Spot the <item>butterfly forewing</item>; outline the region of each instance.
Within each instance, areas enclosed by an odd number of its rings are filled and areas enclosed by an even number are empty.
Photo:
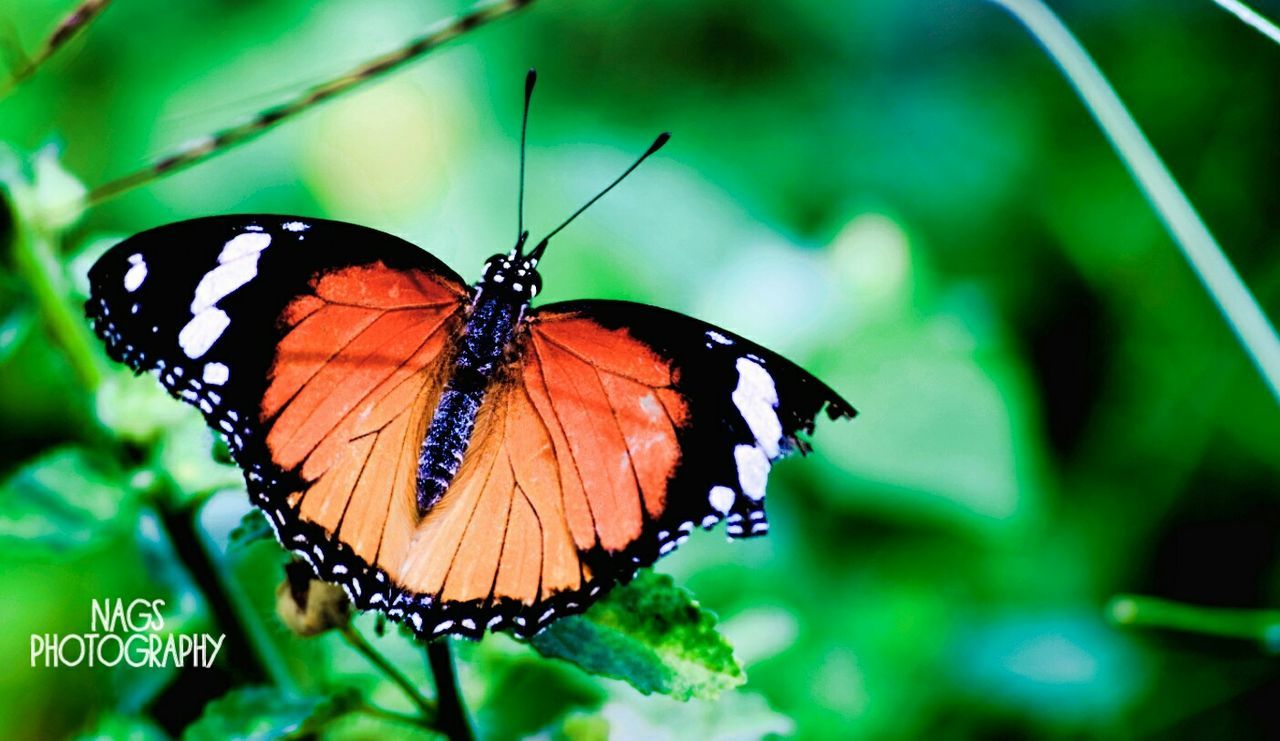
[[[211,425],[225,435],[246,477],[252,500],[266,511],[282,542],[312,562],[320,574],[368,596],[368,585],[387,582],[369,568],[381,548],[403,549],[415,520],[412,485],[422,433],[445,374],[448,352],[470,293],[458,276],[428,253],[391,235],[340,222],[265,215],[202,218],[145,231],[111,248],[90,271],[91,295],[86,308],[110,354],[138,371],[153,371],[173,395],[200,408]]]

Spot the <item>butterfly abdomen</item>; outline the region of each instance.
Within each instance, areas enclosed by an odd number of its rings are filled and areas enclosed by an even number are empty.
[[[421,448],[417,478],[417,503],[420,516],[424,516],[445,493],[458,471],[470,442],[478,413],[498,368],[506,356],[524,306],[499,296],[479,298],[470,314],[459,340],[458,351],[449,379],[434,414]]]

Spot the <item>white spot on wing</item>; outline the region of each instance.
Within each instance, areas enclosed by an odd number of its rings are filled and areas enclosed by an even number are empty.
[[[218,262],[222,265],[238,260],[242,257],[255,256],[260,252],[271,246],[271,235],[263,232],[245,232],[229,239],[227,243],[223,244],[223,251],[218,253]]]
[[[204,355],[217,340],[230,323],[230,319],[224,311],[214,308],[209,308],[196,314],[181,330],[178,337],[179,343],[186,355],[192,359],[196,359]]]
[[[731,340],[715,330],[709,330],[706,334],[707,337],[717,343],[723,345],[733,345],[732,340]]]
[[[310,228],[308,224],[298,221],[290,221],[283,224],[282,226],[285,230],[293,232],[301,232]]]
[[[743,357],[736,361],[739,378],[737,386],[732,393],[731,398],[769,459],[777,458],[780,451],[779,446],[782,436],[782,428],[775,410],[779,400],[772,377],[762,366],[750,359]]]
[[[141,254],[134,254],[127,259],[131,266],[126,273],[123,281],[126,291],[133,292],[137,290],[143,283],[147,275],[148,270],[144,259]]]
[[[734,450],[735,463],[737,467],[740,485],[743,493],[753,500],[761,500],[765,494],[765,486],[770,466],[769,461],[764,452],[758,446],[744,445],[737,445]]]
[[[190,308],[192,313],[196,314],[214,305],[220,300],[253,279],[257,274],[257,253],[253,253],[251,257],[244,257],[221,264],[203,276],[196,288]]]
[[[708,498],[711,505],[714,509],[722,513],[728,513],[736,497],[735,492],[731,489],[722,485],[718,485],[711,488]]]
[[[271,242],[271,236],[261,231],[252,231],[237,235],[226,243],[219,255],[218,262],[224,264],[251,255],[256,255],[269,246]]]
[[[202,376],[204,382],[213,385],[220,385],[225,384],[229,377],[229,369],[225,364],[217,362],[211,362],[204,365]]]

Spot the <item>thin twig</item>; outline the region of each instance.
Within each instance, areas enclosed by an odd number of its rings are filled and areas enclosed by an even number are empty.
[[[249,121],[223,130],[193,142],[158,160],[155,164],[94,188],[88,195],[88,204],[93,205],[164,176],[187,168],[256,138],[283,122],[319,104],[402,67],[450,41],[480,26],[510,14],[532,3],[535,0],[497,0],[447,22],[438,28],[396,50],[364,63],[340,77],[313,87],[298,97],[264,111]]]
[[[1237,16],[1241,21],[1254,28],[1268,37],[1273,41],[1280,44],[1280,28],[1244,4],[1235,0],[1213,0],[1221,7]]]
[[[226,644],[222,652],[228,663],[242,681],[253,683],[269,681],[286,692],[297,691],[292,677],[256,621],[249,616],[251,608],[213,551],[212,545],[197,523],[198,509],[169,502],[170,497],[158,497],[156,503],[159,520],[177,556],[199,589],[215,623],[226,636]]]
[[[348,622],[340,630],[342,636],[356,651],[360,653],[376,668],[394,683],[398,685],[410,700],[418,709],[423,719],[428,722],[434,721],[437,715],[436,705],[424,697],[415,685],[383,656]]]
[[[1280,400],[1280,340],[1266,315],[1195,210],[1114,90],[1085,50],[1058,17],[1040,0],[990,0],[1006,9],[1026,27],[1067,77],[1164,223],[1170,234],[1237,336],[1276,398]]]
[[[423,728],[434,728],[420,716],[394,711],[370,704],[362,704],[353,709],[356,711],[372,717],[415,726]]]
[[[474,736],[459,689],[450,642],[448,638],[441,638],[428,643],[426,649],[428,663],[436,686],[438,710],[438,715],[435,727],[453,741],[472,741]]]
[[[271,638],[266,625],[255,610],[249,597],[236,579],[227,560],[204,528],[199,525],[198,518],[208,497],[188,502],[181,514],[190,520],[192,531],[216,577],[216,582],[198,582],[210,601],[223,603],[222,609],[227,612],[228,625],[234,622],[249,642],[258,662],[265,668],[272,683],[286,693],[297,694],[298,687],[279,647]],[[169,504],[161,503],[162,512]]]
[[[16,71],[11,78],[0,86],[0,98],[4,97],[19,85],[34,75],[38,68],[84,29],[107,8],[111,0],[85,0],[57,25],[39,52]]]
[[[1109,619],[1120,625],[1168,629],[1221,637],[1256,641],[1269,653],[1280,653],[1280,611],[1219,608],[1186,604],[1153,597],[1134,595],[1122,595],[1113,599],[1107,609]]]

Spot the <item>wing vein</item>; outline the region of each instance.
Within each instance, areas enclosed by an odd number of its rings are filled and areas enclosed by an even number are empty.
[[[635,459],[626,432],[623,428],[613,401],[609,393],[600,369],[596,366],[592,366],[599,382],[605,399],[610,411],[612,420],[620,435],[626,455],[629,469],[632,475],[636,490],[641,515],[644,520],[650,520],[643,489],[640,478],[635,466]],[[642,384],[647,388],[651,388],[646,384]]]
[[[458,555],[462,548],[472,521],[479,507],[480,500],[484,495],[497,463],[498,456],[495,455],[486,472],[484,480],[479,488],[475,504],[468,513],[466,521],[461,530],[461,534],[450,558],[448,566],[440,581],[440,590],[436,595],[442,597],[448,583],[448,579]],[[503,420],[503,436],[505,436],[506,426]],[[501,450],[505,452],[505,447]]]
[[[399,361],[395,368],[390,371],[383,380],[391,377],[404,368],[444,326],[448,316],[444,316],[433,330],[425,335],[419,345]],[[381,380],[361,396],[342,417],[332,430],[340,429],[342,425],[355,414],[361,411],[368,400],[381,386]],[[416,374],[411,374],[382,395],[385,396],[395,392],[408,382],[414,379]],[[295,425],[295,430],[302,430],[318,410],[314,409],[304,419]],[[307,456],[314,452],[318,446],[330,437],[332,431],[318,439],[315,445],[308,450]],[[390,344],[396,341],[395,336],[387,341],[384,345]],[[313,380],[314,376],[302,386],[303,388]],[[366,356],[360,360],[366,359],[370,356]]]
[[[549,336],[546,332],[538,334],[539,338],[559,348],[591,366],[594,369],[599,370],[599,366],[594,361],[573,349]],[[645,381],[630,374],[618,372],[610,370],[610,374],[633,381],[650,388],[672,388],[671,385],[656,387]],[[646,347],[647,345],[633,338],[634,341]]]
[[[365,455],[355,481],[348,493],[343,511],[333,528],[333,536],[336,537],[341,531],[343,523],[352,501],[359,489],[361,480],[365,473],[369,463],[377,446],[377,439],[378,431],[370,433],[375,436],[373,443],[369,446],[369,452]],[[354,441],[366,437],[369,435],[363,435],[352,440]]]
[[[543,358],[542,353],[535,340],[532,344],[539,363],[539,377],[556,424],[559,428],[568,448],[567,452],[572,468],[573,473],[577,478],[592,521],[592,527],[596,537],[596,543],[600,541],[598,522],[595,515],[590,496],[586,489],[586,484],[569,441],[568,432],[559,416],[543,370],[548,365]],[[548,422],[538,410],[531,397],[529,400],[535,414],[542,422],[552,443],[553,455],[557,457],[556,471],[562,470]],[[561,499],[563,504],[565,495],[564,488],[561,485]]]

